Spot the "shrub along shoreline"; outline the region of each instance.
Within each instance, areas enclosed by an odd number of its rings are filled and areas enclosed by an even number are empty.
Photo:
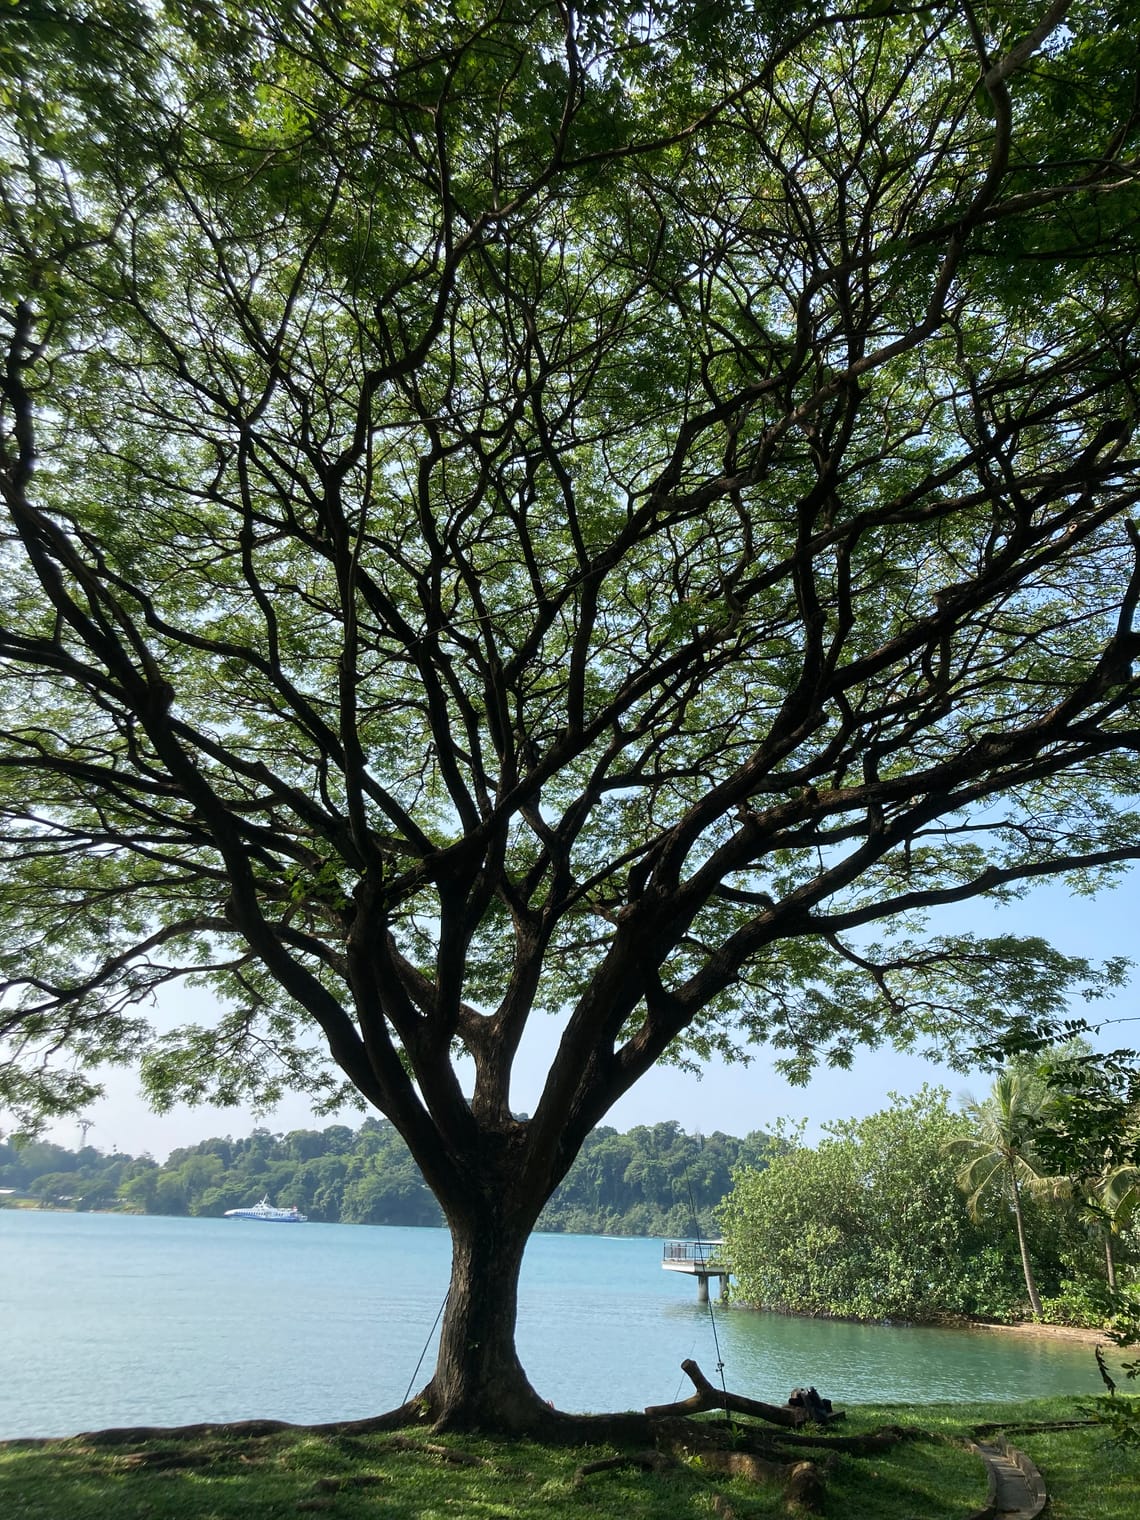
[[[1130,1218],[1118,1231],[1069,1178],[1048,1177],[1048,1186],[1020,1188],[1024,1257],[1008,1195],[999,1184],[1006,1173],[1000,1154],[987,1172],[996,1185],[977,1194],[974,1208],[963,1186],[964,1161],[959,1151],[969,1139],[966,1116],[951,1109],[945,1089],[929,1088],[867,1118],[830,1123],[817,1146],[805,1145],[797,1131],[778,1133],[761,1167],[739,1168],[720,1214],[737,1300],[782,1312],[865,1321],[887,1319],[917,1323],[1050,1323],[1106,1329],[1140,1292],[1131,1279],[1140,1261],[1140,1240]],[[1118,1283],[1114,1291],[1106,1280],[1105,1235],[1111,1232]],[[1030,1262],[1040,1310],[1030,1302],[1024,1259]]]

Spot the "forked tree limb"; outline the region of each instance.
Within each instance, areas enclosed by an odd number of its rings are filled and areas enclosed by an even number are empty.
[[[808,1411],[798,1408],[772,1405],[715,1388],[707,1379],[693,1359],[687,1359],[681,1363],[682,1370],[694,1385],[696,1392],[689,1399],[662,1406],[648,1406],[644,1413],[652,1419],[682,1416],[718,1408],[729,1412],[748,1415],[787,1427],[796,1428],[808,1422],[811,1417]]]

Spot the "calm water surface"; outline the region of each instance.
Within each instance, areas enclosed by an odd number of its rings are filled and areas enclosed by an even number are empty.
[[[321,1225],[286,1227],[234,1221],[0,1210],[0,1437],[64,1434],[117,1424],[170,1424],[264,1416],[307,1422],[360,1417],[392,1407],[427,1380],[435,1346],[414,1374],[448,1285],[449,1239],[443,1230]],[[714,1380],[717,1356],[708,1310],[697,1305],[694,1280],[661,1270],[658,1240],[536,1235],[528,1248],[521,1286],[518,1340],[522,1360],[535,1387],[559,1407],[584,1411],[642,1407],[689,1394],[679,1363],[692,1356]],[[1090,1347],[972,1333],[804,1321],[740,1310],[717,1310],[715,1323],[730,1389],[779,1403],[795,1385],[812,1384],[836,1402],[1018,1399],[1044,1393],[1100,1391]]]

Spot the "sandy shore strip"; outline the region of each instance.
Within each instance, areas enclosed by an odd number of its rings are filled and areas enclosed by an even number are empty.
[[[992,1333],[1005,1336],[1018,1336],[1070,1341],[1092,1345],[1096,1343],[1111,1344],[1109,1333],[1103,1329],[1046,1324],[1034,1322],[1023,1322],[1015,1324],[988,1323],[972,1321],[961,1327],[982,1333]]]

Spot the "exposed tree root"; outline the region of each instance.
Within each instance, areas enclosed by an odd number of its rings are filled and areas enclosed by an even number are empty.
[[[817,1435],[776,1432],[764,1433],[768,1440],[780,1448],[825,1446],[828,1450],[854,1455],[870,1455],[887,1450],[905,1441],[938,1438],[918,1427],[885,1426],[875,1431],[855,1436],[840,1436],[822,1432]]]
[[[73,1437],[20,1438],[0,1443],[0,1448],[41,1447],[74,1440],[95,1447],[128,1446],[200,1439],[251,1440],[289,1432],[348,1438],[412,1429],[431,1430],[433,1434],[481,1432],[486,1434],[532,1439],[552,1445],[611,1444],[648,1447],[655,1442],[663,1422],[714,1409],[749,1416],[792,1430],[821,1419],[820,1413],[802,1407],[776,1406],[716,1389],[691,1359],[681,1365],[697,1391],[687,1400],[637,1411],[577,1415],[554,1409],[539,1400],[517,1415],[507,1430],[492,1409],[448,1411],[435,1404],[430,1384],[423,1392],[396,1409],[368,1418],[308,1424],[268,1419],[193,1424],[179,1427],[131,1426],[84,1432]],[[823,1415],[822,1419],[842,1419],[842,1413]]]
[[[336,1493],[344,1490],[357,1489],[385,1484],[390,1481],[385,1475],[365,1473],[326,1477],[315,1480],[314,1489],[320,1493]]]
[[[361,1419],[313,1424],[299,1424],[280,1420],[258,1419],[230,1422],[205,1422],[175,1427],[117,1427],[80,1433],[72,1437],[23,1437],[0,1442],[0,1449],[35,1448],[56,1445],[66,1442],[81,1442],[91,1446],[139,1445],[155,1441],[180,1441],[213,1437],[224,1439],[253,1439],[288,1432],[335,1436],[365,1435],[425,1425],[425,1413],[422,1403],[416,1398],[400,1407],[382,1414]]]
[[[680,1418],[658,1423],[658,1443],[690,1450],[725,1449],[744,1450],[765,1457],[787,1457],[806,1448],[859,1456],[882,1453],[905,1441],[922,1439],[935,1440],[939,1438],[917,1427],[888,1426],[856,1436],[840,1436],[822,1432],[811,1434],[772,1430],[751,1425],[700,1423]]]
[[[115,1470],[121,1472],[147,1472],[208,1467],[214,1465],[216,1459],[213,1452],[195,1452],[160,1450],[131,1452],[112,1459]]]
[[[354,1420],[307,1424],[267,1419],[195,1424],[172,1427],[132,1426],[81,1432],[73,1436],[21,1437],[0,1441],[0,1450],[42,1448],[79,1442],[92,1447],[139,1446],[152,1442],[168,1442],[215,1438],[221,1440],[257,1439],[289,1432],[334,1437],[353,1437],[415,1429],[436,1432],[482,1430],[491,1435],[504,1433],[491,1418],[477,1424],[433,1422],[432,1411],[417,1398],[398,1408],[380,1415]],[[554,1445],[619,1443],[624,1445],[651,1442],[654,1421],[638,1411],[582,1415],[553,1410],[543,1405],[531,1423],[508,1433]]]
[[[597,1445],[601,1444],[638,1445],[651,1443],[654,1439],[655,1423],[645,1412],[632,1411],[583,1415],[549,1410],[549,1421],[543,1421],[535,1433],[535,1439],[558,1445]]]
[[[675,1464],[674,1459],[659,1449],[627,1453],[614,1457],[599,1459],[581,1464],[576,1470],[575,1479],[579,1480],[599,1472],[632,1467],[645,1471],[660,1471]]]
[[[392,1436],[384,1443],[386,1448],[430,1455],[453,1465],[483,1467],[492,1465],[489,1459],[438,1443],[418,1440],[396,1434]]]
[[[754,1483],[783,1486],[786,1505],[795,1509],[817,1511],[823,1506],[824,1486],[821,1469],[814,1462],[799,1460],[782,1462],[754,1452],[717,1448],[718,1433],[707,1432],[707,1427],[694,1427],[677,1433],[683,1437],[696,1435],[696,1439],[669,1441],[670,1449],[634,1452],[584,1463],[576,1470],[577,1483],[596,1473],[632,1467],[649,1472],[661,1471],[678,1463],[676,1452],[686,1455],[698,1448],[702,1474],[717,1474],[744,1478]],[[731,1512],[725,1504],[720,1513]],[[685,1422],[676,1420],[675,1426],[683,1426]]]
[[[313,1512],[331,1510],[336,1508],[335,1496],[343,1491],[356,1490],[383,1484],[388,1481],[383,1475],[371,1474],[358,1474],[318,1479],[313,1486],[313,1495],[298,1501],[296,1505],[297,1510],[303,1512]]]
[[[790,1509],[817,1512],[822,1509],[825,1492],[823,1478],[819,1469],[814,1463],[800,1462],[792,1466],[784,1492],[785,1501]]]
[[[822,1499],[823,1482],[820,1468],[814,1463],[802,1460],[780,1462],[748,1452],[729,1450],[702,1451],[700,1458],[702,1471],[743,1478],[760,1485],[784,1485],[786,1497],[806,1507],[817,1508]]]
[[[677,1420],[666,1422],[659,1439],[672,1450],[699,1455],[702,1470],[746,1478],[757,1484],[783,1484],[785,1502],[790,1508],[814,1511],[822,1506],[824,1493],[823,1468],[815,1462],[781,1452],[780,1446],[799,1438],[780,1432]],[[829,1454],[822,1467],[828,1467],[835,1460]],[[814,1444],[824,1444],[821,1438]]]
[[[648,1472],[662,1471],[689,1455],[699,1454],[701,1471],[783,1486],[785,1505],[792,1511],[819,1512],[824,1498],[824,1475],[835,1454],[872,1455],[911,1439],[938,1439],[917,1427],[889,1426],[853,1437],[802,1429],[819,1421],[820,1401],[775,1406],[714,1388],[691,1359],[681,1365],[696,1390],[689,1399],[636,1412],[575,1415],[538,1403],[523,1413],[523,1428],[505,1432],[494,1419],[451,1421],[432,1406],[431,1387],[396,1410],[363,1419],[303,1425],[277,1420],[251,1420],[169,1427],[138,1426],[104,1429],[69,1438],[20,1438],[0,1443],[0,1449],[83,1443],[87,1448],[140,1446],[162,1442],[160,1450],[127,1452],[113,1460],[124,1471],[150,1472],[208,1465],[226,1457],[224,1445],[206,1452],[178,1450],[172,1443],[211,1439],[215,1443],[258,1442],[285,1432],[331,1437],[355,1455],[376,1455],[358,1438],[382,1434],[389,1449],[426,1455],[462,1467],[490,1467],[491,1460],[454,1447],[401,1432],[481,1429],[490,1435],[522,1437],[553,1445],[611,1443],[628,1448],[622,1454],[583,1463],[576,1471],[575,1482],[608,1470],[633,1467]],[[328,1509],[339,1489],[383,1483],[381,1474],[322,1478],[298,1510]],[[976,1437],[998,1432],[1079,1429],[1096,1422],[1083,1419],[975,1425]],[[691,1420],[690,1415],[716,1409],[760,1420],[770,1427]],[[712,1509],[725,1520],[734,1520],[731,1504],[716,1494]],[[828,1454],[820,1463],[796,1455],[803,1447],[825,1448]],[[843,1414],[825,1411],[824,1419],[842,1419]],[[250,1460],[244,1451],[236,1459]]]

